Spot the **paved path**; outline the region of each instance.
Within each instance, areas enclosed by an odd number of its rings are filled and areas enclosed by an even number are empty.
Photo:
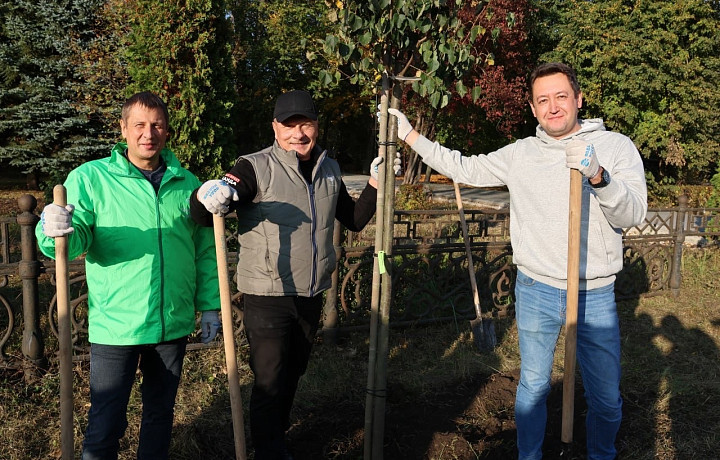
[[[507,190],[500,190],[484,188],[479,188],[462,185],[460,185],[460,189],[463,202],[467,206],[471,205],[478,206],[495,210],[506,210],[509,206],[509,194]],[[453,184],[446,184],[430,183],[424,185],[430,189],[433,199],[455,203],[455,196]],[[350,193],[354,195],[360,193],[367,183],[369,175],[344,175],[343,180]]]

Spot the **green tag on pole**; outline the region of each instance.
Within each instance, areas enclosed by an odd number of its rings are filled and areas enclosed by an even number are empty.
[[[385,252],[383,251],[379,251],[378,254],[379,269],[379,273],[382,274],[386,273],[385,262]]]

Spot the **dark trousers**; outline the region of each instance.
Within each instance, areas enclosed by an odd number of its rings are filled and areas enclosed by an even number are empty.
[[[305,373],[315,335],[317,331],[322,309],[322,294],[311,298],[294,296],[277,297],[248,295],[244,295],[244,323],[250,349],[249,362],[254,375],[254,381],[250,402],[250,421],[252,438],[256,459],[267,458],[280,458],[285,449],[284,440],[285,432],[289,427],[289,416],[300,377]]]
[[[90,371],[90,405],[82,455],[82,460],[117,460],[119,443],[128,425],[126,413],[129,399],[138,366],[142,372],[142,418],[137,459],[159,460],[168,458],[174,411],[175,399],[180,380],[187,339],[184,337],[176,340],[150,345],[122,346],[91,344]]]

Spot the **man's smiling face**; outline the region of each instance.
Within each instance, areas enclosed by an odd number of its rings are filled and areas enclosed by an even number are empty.
[[[553,138],[560,139],[580,129],[578,121],[578,113],[582,105],[582,93],[575,94],[571,84],[567,76],[561,73],[557,73],[537,78],[533,84],[533,99],[530,104],[533,113],[542,128]]]
[[[164,148],[169,135],[168,123],[161,109],[145,107],[139,104],[135,104],[128,113],[127,118],[120,121],[122,134],[126,140],[128,148],[128,160],[140,169],[153,170],[159,162],[160,153]]]
[[[295,151],[300,160],[306,160],[310,158],[311,153],[315,146],[318,136],[318,122],[302,116],[294,116],[282,122],[274,120],[272,124],[276,139],[280,147],[287,151]]]

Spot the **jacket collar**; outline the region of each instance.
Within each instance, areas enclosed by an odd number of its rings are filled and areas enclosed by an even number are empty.
[[[118,142],[112,149],[109,164],[109,171],[126,175],[131,175],[140,174],[134,166],[129,161],[125,156],[124,153],[127,148],[127,144],[123,142]],[[169,174],[174,177],[182,175],[180,173],[181,166],[179,161],[172,151],[166,147],[161,152],[161,156],[167,166],[166,174]]]
[[[273,154],[282,162],[292,167],[297,168],[299,161],[297,157],[297,152],[293,150],[288,151],[279,146],[278,142],[274,141],[272,148]],[[312,157],[315,158],[315,165],[320,164],[326,155],[326,151],[323,150],[316,144],[311,153]]]
[[[599,131],[606,131],[602,118],[596,118],[592,119],[579,119],[580,129],[572,133],[561,139],[556,139],[549,135],[547,133],[540,125],[537,125],[536,130],[536,137],[546,144],[554,144],[558,142],[563,142],[576,137],[584,138],[584,134]]]

